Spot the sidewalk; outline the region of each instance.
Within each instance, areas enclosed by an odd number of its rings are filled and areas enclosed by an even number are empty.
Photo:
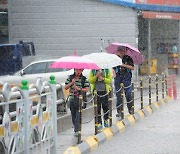
[[[67,149],[69,147],[75,145],[77,145],[77,137],[74,137],[74,133],[73,128],[72,128],[58,134],[58,138],[57,136],[58,142],[58,153],[60,154],[64,153]],[[94,135],[95,131],[94,125],[94,121],[93,117],[89,117],[89,118],[85,120],[82,117],[82,140],[90,136]],[[112,116],[113,124],[119,120],[116,117],[115,101],[115,97],[113,100],[113,107]],[[147,96],[148,92],[147,90],[144,90],[144,95],[147,95],[143,97],[144,106],[148,105],[149,101],[148,94]],[[136,99],[138,100],[135,100],[135,112],[139,110],[141,108],[140,99]],[[155,102],[155,90],[156,89],[152,90],[152,103]],[[135,95],[135,99],[138,98],[140,98],[140,91],[136,90]],[[128,115],[127,107],[125,103],[124,110],[125,116]],[[161,98],[161,94],[159,94],[159,98]],[[89,121],[91,122],[88,122]],[[86,123],[87,122],[89,123]]]
[[[58,138],[57,136],[58,142],[58,152],[59,154],[63,154],[70,146],[77,145],[77,140],[78,138],[74,136],[73,128],[72,128],[58,134]],[[88,119],[83,119],[82,117],[82,137],[82,141],[89,136],[95,135],[94,134],[95,130],[94,125],[94,121],[93,116],[89,116]],[[135,91],[135,103],[134,101],[135,112],[136,112],[141,108],[140,99],[140,92],[137,88]],[[149,93],[148,88],[145,88],[143,92],[143,99],[144,107],[148,105],[149,105]],[[115,103],[116,101],[114,97],[113,100],[113,107],[112,116],[113,124],[118,121],[118,120],[115,115],[116,115]],[[152,103],[156,102],[156,89],[152,88],[151,95],[152,95],[151,102]],[[160,89],[159,94],[158,96],[160,101],[162,98],[161,86],[160,84],[159,91]],[[124,107],[124,111],[126,117],[128,114],[127,107],[125,103]],[[180,85],[180,77],[177,77],[177,89]],[[154,84],[155,82],[151,83]]]

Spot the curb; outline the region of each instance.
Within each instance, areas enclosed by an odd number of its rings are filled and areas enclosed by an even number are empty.
[[[116,134],[121,133],[125,130],[125,128],[132,126],[137,122],[135,121],[139,121],[150,115],[154,112],[157,111],[166,104],[170,101],[172,100],[172,98],[168,96],[166,98],[162,99],[157,102],[155,102],[150,105],[146,106],[141,110],[141,109],[132,115],[127,115],[123,120],[119,121],[118,121],[111,127],[107,128],[103,128],[102,132],[101,132],[96,135],[90,136],[85,139],[82,143],[75,146],[72,146],[67,149],[64,153],[65,154],[85,154],[90,152],[98,148],[98,146],[109,140],[111,140]]]

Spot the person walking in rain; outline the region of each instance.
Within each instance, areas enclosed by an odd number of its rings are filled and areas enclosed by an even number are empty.
[[[118,66],[113,68],[113,72],[114,82],[116,93],[117,100],[116,105],[117,109],[117,113],[116,117],[122,117],[121,113],[122,107],[122,102],[120,94],[120,87],[121,83],[123,83],[125,92],[125,96],[127,101],[127,106],[129,113],[129,114],[133,114],[132,105],[132,88],[131,84],[132,74],[131,70],[134,70],[134,65],[133,60],[130,56],[126,55],[125,56],[126,51],[126,47],[120,46],[117,48],[116,55],[119,56],[122,60],[122,65]]]
[[[79,123],[78,118],[79,112],[78,114],[79,108],[79,94],[82,92],[86,92],[88,91],[89,83],[85,76],[83,76],[82,71],[83,73],[83,69],[74,69],[74,74],[70,75],[67,79],[65,83],[65,89],[68,90],[69,88],[69,96],[70,108],[72,119],[73,124],[74,128],[74,136],[78,137],[78,125]]]
[[[103,116],[104,122],[104,127],[109,127],[109,103],[108,99],[109,93],[111,89],[112,78],[112,74],[110,70],[108,69],[102,69],[100,70],[91,70],[89,76],[89,81],[91,85],[91,91],[93,92],[95,89],[97,92],[97,101],[98,119],[98,129],[99,131],[103,128],[102,123],[101,112],[101,108],[103,109],[104,117]]]

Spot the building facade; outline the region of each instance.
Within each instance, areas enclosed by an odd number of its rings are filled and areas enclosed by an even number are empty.
[[[32,0],[28,1],[21,0],[12,1],[11,8],[11,13],[10,38],[10,42],[17,42],[20,40],[24,40],[33,41],[36,49],[36,53],[41,55],[58,56],[63,56],[67,55],[72,54],[75,49],[79,55],[86,54],[93,52],[98,52],[101,50],[101,46],[105,47],[108,43],[108,41],[113,41],[126,42],[131,44],[135,46],[136,39],[138,36],[138,32],[136,11],[135,11],[130,8],[115,5],[92,0],[70,0],[66,1],[60,0],[52,0],[54,1],[45,0],[41,1],[41,0],[36,1]],[[103,39],[104,41],[100,40]]]
[[[3,43],[7,43],[9,42],[8,35],[8,9],[7,0],[0,0],[0,44]]]
[[[50,1],[46,0],[18,0],[12,1],[8,0],[9,12],[9,39],[10,43],[16,43],[21,40],[26,41],[33,41],[35,45],[37,55],[39,55],[44,58],[59,57],[72,54],[75,49],[79,55],[87,54],[93,52],[99,52],[111,42],[116,42],[129,43],[129,44],[139,48],[147,60],[154,58],[158,58],[158,66],[162,63],[166,64],[165,67],[160,67],[158,68],[159,72],[164,71],[168,64],[168,58],[167,53],[172,50],[173,45],[177,46],[179,52],[180,46],[179,40],[180,36],[180,21],[179,23],[180,15],[180,4],[179,0],[171,0],[167,1],[161,0],[154,1],[154,0],[80,0],[70,0],[66,1],[60,0],[54,0]]]

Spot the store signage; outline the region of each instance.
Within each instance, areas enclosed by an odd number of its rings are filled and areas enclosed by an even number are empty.
[[[0,0],[0,4],[7,4],[7,0]]]
[[[167,19],[180,20],[180,13],[174,13],[160,12],[156,12],[146,11],[142,11],[142,14],[144,18],[149,18],[156,19],[154,18],[159,19]]]
[[[157,5],[161,5],[176,6],[180,6],[180,0],[136,0],[136,3],[141,4]]]

